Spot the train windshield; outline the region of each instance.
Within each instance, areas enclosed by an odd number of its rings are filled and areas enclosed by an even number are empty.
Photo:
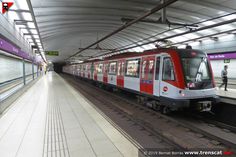
[[[182,61],[184,69],[185,78],[187,86],[190,89],[201,89],[212,88],[212,80],[210,71],[207,58],[205,57],[195,57],[193,58],[182,58]]]

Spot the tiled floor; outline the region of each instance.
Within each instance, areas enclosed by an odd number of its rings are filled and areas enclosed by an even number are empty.
[[[138,149],[116,129],[97,111],[96,107],[85,99],[81,94],[76,91],[59,76],[52,72],[42,78],[13,104],[9,110],[0,118],[0,156],[3,157],[80,157],[134,157],[138,156]]]

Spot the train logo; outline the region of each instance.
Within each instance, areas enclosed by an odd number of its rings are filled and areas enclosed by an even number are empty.
[[[168,91],[168,87],[166,86],[164,86],[163,89],[164,92],[167,92]]]
[[[13,6],[13,2],[2,2],[2,14],[6,13],[10,8],[11,7]]]

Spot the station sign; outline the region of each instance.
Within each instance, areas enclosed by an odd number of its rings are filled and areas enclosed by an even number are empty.
[[[57,51],[45,51],[45,55],[52,56],[59,56],[59,52]]]
[[[221,60],[232,59],[236,59],[236,52],[232,52],[234,53],[227,53],[213,54],[208,54],[209,59],[212,60]]]
[[[230,63],[230,59],[224,59],[224,63]]]
[[[21,57],[28,60],[33,61],[34,61],[34,56],[33,56],[28,53],[23,51],[18,47],[17,47],[8,41],[0,37],[0,50],[4,50],[3,51],[16,56]]]

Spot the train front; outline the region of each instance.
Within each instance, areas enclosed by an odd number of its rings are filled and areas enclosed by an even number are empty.
[[[210,111],[213,104],[218,103],[220,99],[216,95],[216,90],[214,81],[214,77],[212,71],[210,63],[207,57],[207,54],[201,51],[197,50],[193,50],[189,49],[191,50],[179,50],[180,58],[182,65],[183,72],[185,84],[186,87],[183,93],[185,93],[183,95],[184,99],[188,99],[190,107],[196,109],[194,110],[203,111]]]

